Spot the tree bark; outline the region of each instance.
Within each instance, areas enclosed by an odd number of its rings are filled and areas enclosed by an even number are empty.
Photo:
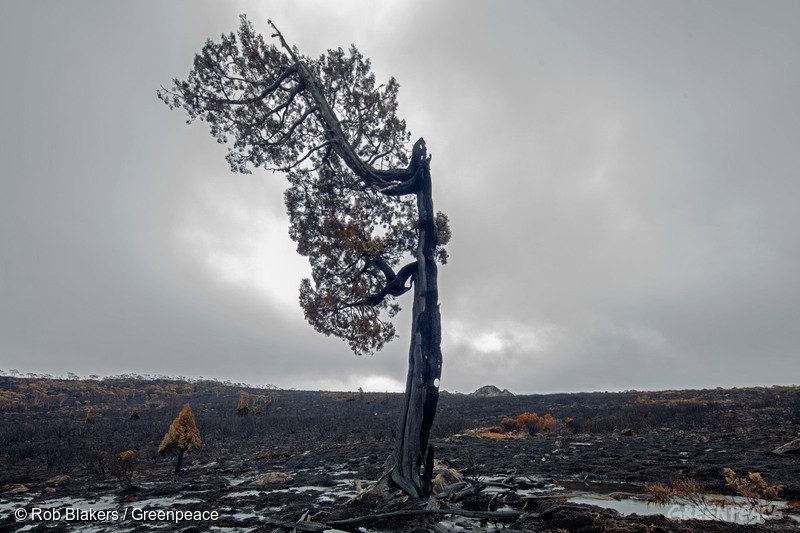
[[[442,364],[441,343],[441,327],[438,297],[437,267],[434,257],[437,241],[435,218],[433,207],[430,168],[430,159],[426,157],[423,144],[419,174],[420,181],[416,193],[419,222],[419,238],[416,252],[417,270],[414,282],[414,294],[412,316],[412,332],[409,353],[409,365],[406,384],[404,409],[401,414],[396,445],[393,455],[391,481],[407,494],[418,497],[426,497],[430,494],[433,465],[433,447],[429,445],[430,431],[435,417],[439,394],[439,382]]]
[[[182,448],[178,448],[177,457],[177,461],[175,469],[174,474],[177,475],[181,472],[180,471],[182,464],[184,453],[185,450]]]

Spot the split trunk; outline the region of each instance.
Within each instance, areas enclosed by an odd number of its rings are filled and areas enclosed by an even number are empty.
[[[409,353],[409,364],[406,385],[404,406],[399,423],[396,445],[393,456],[393,468],[390,480],[408,495],[426,498],[430,493],[434,454],[429,438],[437,407],[442,363],[441,345],[441,327],[438,296],[437,267],[434,256],[437,243],[437,236],[431,189],[431,181],[429,159],[422,161],[421,178],[416,193],[419,222],[418,232],[419,238],[416,253],[417,273],[414,281],[412,319],[412,330]]]

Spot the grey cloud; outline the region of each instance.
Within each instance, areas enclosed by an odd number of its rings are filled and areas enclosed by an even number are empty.
[[[205,38],[233,31],[245,10],[263,32],[270,16],[301,50],[312,55],[353,42],[372,59],[378,78],[395,75],[401,83],[401,111],[414,135],[424,135],[433,156],[436,204],[450,215],[454,233],[450,263],[441,269],[441,294],[445,336],[444,389],[468,391],[488,381],[521,392],[787,383],[797,380],[798,266],[797,149],[800,133],[799,7],[793,2],[672,4],[556,2],[456,2],[349,3],[92,2],[16,4],[0,22],[0,34],[14,53],[0,57],[2,71],[18,74],[1,87],[0,174],[0,368],[42,372],[117,373],[127,371],[208,376],[297,387],[350,386],[354,381],[403,382],[408,321],[401,316],[398,341],[374,357],[355,358],[342,342],[318,335],[306,324],[292,296],[306,270],[288,240],[281,198],[282,178],[264,173],[233,176],[203,124],[184,126],[182,117],[155,100],[155,88],[185,73]]]

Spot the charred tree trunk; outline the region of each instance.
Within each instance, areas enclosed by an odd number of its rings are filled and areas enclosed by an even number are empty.
[[[185,450],[184,449],[179,447],[177,450],[177,461],[176,466],[174,472],[175,476],[179,474],[181,469],[183,458]]]
[[[414,283],[412,331],[409,353],[409,365],[406,384],[404,409],[401,414],[398,431],[398,438],[393,456],[393,468],[390,480],[408,495],[425,498],[430,494],[434,452],[429,443],[430,431],[435,417],[439,395],[439,382],[442,364],[441,343],[441,328],[438,298],[437,266],[434,257],[437,241],[437,236],[431,189],[430,159],[424,156],[418,172],[420,181],[416,193],[419,222],[419,240],[416,252],[417,272]]]

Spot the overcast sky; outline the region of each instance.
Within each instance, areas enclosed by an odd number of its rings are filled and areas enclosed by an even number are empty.
[[[451,217],[450,263],[439,270],[444,362],[442,389],[465,392],[490,383],[517,393],[800,384],[800,3],[794,1],[546,2],[393,1],[99,2],[3,2],[0,13],[0,266],[0,369],[61,375],[138,373],[212,377],[285,388],[400,390],[405,378],[410,302],[398,325],[399,338],[374,356],[356,357],[342,341],[317,334],[304,320],[296,298],[300,281],[310,270],[295,253],[282,200],[285,178],[262,171],[245,176],[230,173],[224,155],[203,124],[184,125],[185,117],[156,100],[156,88],[186,74],[205,39],[236,30],[242,12],[265,34],[269,17],[305,55],[355,43],[372,61],[378,79],[399,79],[401,112],[415,138],[424,135],[433,158],[434,203]]]

